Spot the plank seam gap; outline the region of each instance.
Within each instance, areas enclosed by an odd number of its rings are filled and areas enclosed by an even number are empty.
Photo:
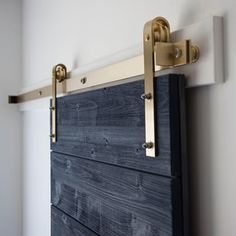
[[[52,204],[51,205],[51,206],[62,212],[62,213],[71,218],[86,228],[94,233],[99,236],[99,234],[85,225],[75,218],[67,213],[63,211],[63,210]]]

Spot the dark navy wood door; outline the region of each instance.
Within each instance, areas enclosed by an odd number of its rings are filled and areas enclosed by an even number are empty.
[[[52,236],[88,236],[92,235],[111,236],[189,236],[184,233],[184,193],[185,189],[184,182],[184,164],[186,160],[184,138],[184,75],[167,75],[158,78],[155,87],[157,95],[156,109],[157,115],[157,125],[159,148],[159,158],[147,157],[142,146],[145,140],[144,102],[140,97],[144,90],[144,81],[139,81],[67,96],[59,98],[57,102],[58,107],[57,120],[58,142],[51,144],[51,186],[52,218]]]

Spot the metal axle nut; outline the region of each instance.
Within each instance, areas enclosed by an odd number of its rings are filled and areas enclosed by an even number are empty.
[[[152,142],[146,142],[142,144],[142,148],[146,149],[150,149],[154,147],[152,146],[154,146]]]
[[[145,100],[150,100],[152,97],[151,93],[147,93],[149,94],[143,94],[141,95],[141,99],[143,100],[147,99]]]

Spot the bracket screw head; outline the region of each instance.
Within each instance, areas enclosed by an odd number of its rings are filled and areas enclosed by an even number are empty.
[[[182,55],[182,50],[178,48],[175,48],[175,58],[177,59],[181,57]]]
[[[83,84],[85,84],[87,80],[87,79],[88,78],[85,77],[81,78],[80,82]]]
[[[146,142],[142,144],[142,148],[146,149],[150,149],[154,147],[152,146],[154,146],[152,142]]]

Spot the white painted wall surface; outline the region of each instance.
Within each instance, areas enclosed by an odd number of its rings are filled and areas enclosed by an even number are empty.
[[[50,127],[49,126],[49,111],[41,109],[38,110],[34,110],[24,113],[23,126],[23,190],[23,235],[36,236],[50,236],[50,209],[49,205],[50,201],[50,187],[49,183],[50,179],[50,164],[48,135]]]
[[[18,92],[21,75],[21,1],[17,0],[2,0],[0,3],[0,75],[0,152],[0,236],[21,236],[21,157],[20,153],[21,141],[20,114],[17,106],[9,106],[7,98],[8,94],[15,94]]]
[[[236,109],[235,105],[236,97],[236,68],[235,64],[236,16],[236,0],[167,0],[163,1],[157,0],[123,0],[117,1],[113,0],[87,1],[77,0],[23,0],[23,71],[22,90],[41,83],[45,83],[50,76],[52,66],[60,62],[66,64],[70,70],[130,47],[141,42],[143,25],[147,21],[159,15],[166,17],[171,24],[172,28],[178,28],[198,21],[210,15],[219,15],[224,16],[224,43],[225,75],[226,83],[219,85],[188,90],[188,132],[190,171],[192,214],[192,231],[191,236],[236,236],[236,208],[235,204],[236,194],[236,173],[235,169],[236,163]],[[23,150],[24,213],[23,236],[49,236],[50,229],[49,222],[50,217],[49,210],[50,201],[49,190],[50,185],[49,178],[49,112],[44,109],[39,109],[40,105],[37,101],[37,111],[31,103],[23,114],[23,137],[24,141]]]

